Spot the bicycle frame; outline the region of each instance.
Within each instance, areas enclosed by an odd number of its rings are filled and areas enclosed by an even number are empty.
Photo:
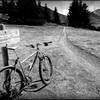
[[[22,73],[24,77],[24,79],[27,79],[23,68],[22,64],[26,61],[31,57],[35,55],[35,59],[34,57],[33,62],[31,66],[30,65],[30,70],[29,70],[31,73],[31,69],[32,70],[37,59],[38,57],[39,60],[43,60],[41,59],[46,55],[38,49],[37,50],[26,58],[22,61],[20,61],[20,59],[17,54],[15,50],[14,51],[16,55],[17,59],[16,58],[14,65],[16,71],[16,65],[19,63]],[[42,53],[42,57],[40,56]]]

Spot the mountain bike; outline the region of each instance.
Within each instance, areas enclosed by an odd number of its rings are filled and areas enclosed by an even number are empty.
[[[51,80],[51,78],[53,71],[51,59],[46,54],[40,50],[39,46],[41,45],[48,46],[49,43],[53,43],[51,42],[44,42],[42,43],[36,43],[36,45],[31,44],[29,45],[25,45],[26,47],[35,48],[36,48],[36,51],[30,55],[22,61],[21,62],[20,58],[17,53],[15,49],[16,48],[8,48],[7,46],[8,50],[13,50],[16,56],[16,58],[13,65],[9,66],[4,66],[6,67],[2,69],[1,71],[0,69],[0,94],[1,96],[5,94],[10,95],[8,96],[13,98],[19,96],[22,92],[23,91],[36,92],[40,90],[49,84],[50,84]],[[30,75],[31,72],[32,74],[32,69],[35,70],[33,69],[35,64],[38,59],[38,66],[39,78],[41,79],[34,81],[33,82],[32,77],[34,77],[34,75]],[[28,59],[33,56],[34,56],[34,60],[33,58],[32,61],[29,65],[30,65],[29,67],[29,71],[27,75],[26,74],[22,64]],[[38,85],[41,83],[43,85]],[[17,67],[18,65],[18,69]]]

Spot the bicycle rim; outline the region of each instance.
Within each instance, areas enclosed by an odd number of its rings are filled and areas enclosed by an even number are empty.
[[[39,74],[41,79],[43,83],[47,85],[48,84],[50,83],[53,70],[52,65],[52,63],[49,57],[47,56],[46,55],[42,61],[40,61],[39,66]]]
[[[23,89],[23,76],[20,71],[21,70],[16,69],[16,71],[14,67],[7,67],[9,68],[5,68],[1,70],[0,71],[0,95],[1,97],[5,95],[5,94],[9,96],[7,97],[16,98],[14,97],[19,96],[17,95],[21,93],[21,91],[22,87]],[[4,74],[8,72],[6,71],[9,71],[9,74],[7,75]],[[6,79],[5,77],[6,75]],[[10,83],[9,81],[10,79]]]

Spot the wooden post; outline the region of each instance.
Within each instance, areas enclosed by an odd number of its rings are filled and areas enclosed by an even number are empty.
[[[2,53],[3,63],[5,67],[9,65],[9,61],[8,52],[7,45],[4,47],[2,47]],[[9,95],[10,80],[9,71],[8,69],[5,73],[5,81],[7,81],[8,82],[6,86],[6,90]],[[9,77],[8,78],[8,76],[9,76]],[[8,83],[9,83],[9,84],[8,85]]]
[[[2,47],[2,54],[3,62],[4,66],[8,66],[9,64],[8,51],[7,47],[5,46],[6,47]]]

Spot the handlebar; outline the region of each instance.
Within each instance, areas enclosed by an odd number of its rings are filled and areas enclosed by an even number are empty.
[[[29,44],[31,45],[26,45],[26,47],[27,47],[36,48],[34,47],[40,48],[37,46],[41,45],[48,46],[48,44],[52,43],[52,41],[48,42],[38,43],[35,44],[37,45]]]
[[[38,50],[39,49],[39,45],[49,46],[47,45],[53,42],[51,41],[49,42],[37,43],[36,44],[36,45],[31,44],[29,45],[24,45],[27,47],[35,48],[35,46]],[[12,48],[6,47],[10,50],[16,51],[14,50],[17,48],[13,47],[10,47]]]

